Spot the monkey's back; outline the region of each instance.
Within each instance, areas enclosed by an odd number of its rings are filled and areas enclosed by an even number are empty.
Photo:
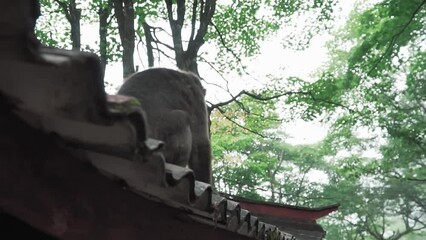
[[[118,94],[131,96],[137,98],[146,112],[151,110],[148,108],[157,107],[165,107],[171,109],[180,109],[184,110],[201,109],[205,108],[204,94],[204,90],[198,78],[194,74],[163,68],[152,68],[132,75],[122,86],[118,92]]]
[[[193,74],[169,69],[159,68],[153,68],[132,75],[123,85],[117,93],[121,95],[126,95],[134,97],[140,101],[142,110],[146,113],[148,125],[148,136],[165,142],[165,146],[162,151],[166,158],[166,161],[183,166],[189,165],[194,172],[197,179],[206,182],[211,182],[211,147],[208,126],[208,116],[205,101],[205,91],[202,86],[199,78]]]
[[[161,115],[166,111],[181,110],[185,112],[198,123],[194,125],[203,125],[206,120],[207,112],[204,98],[205,92],[198,77],[191,73],[184,72],[163,68],[152,68],[135,74],[127,79],[118,92],[121,95],[126,95],[134,97],[140,101],[142,108],[145,112],[148,118],[149,126],[156,127],[158,119],[161,119]]]

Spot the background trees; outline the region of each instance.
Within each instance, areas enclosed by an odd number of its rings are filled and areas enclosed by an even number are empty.
[[[346,152],[340,169],[335,169],[337,186],[352,178],[350,182],[361,202],[358,207],[366,210],[351,209],[351,213],[357,215],[353,216],[348,214],[345,220],[350,222],[360,232],[360,237],[369,236],[374,239],[401,239],[414,232],[425,227],[424,205],[418,201],[425,201],[425,178],[424,165],[426,161],[425,118],[425,61],[423,57],[425,52],[425,1],[412,1],[408,3],[397,0],[388,0],[367,6],[359,3],[352,13],[344,29],[336,32],[334,40],[330,42],[332,60],[315,83],[305,85],[304,89],[315,94],[313,98],[299,95],[288,101],[305,110],[303,117],[315,117],[327,113],[324,119],[333,119],[332,131],[328,138],[336,152]],[[374,158],[366,158],[358,151],[376,146],[377,154]],[[345,206],[350,206],[349,202],[342,207],[340,214],[344,214]],[[360,132],[364,133],[363,139],[360,138]]]
[[[340,211],[321,221],[328,233],[327,239],[421,239],[425,237],[426,168],[426,46],[426,0],[356,0],[347,19],[338,29],[335,23],[345,18],[339,14],[343,1],[322,0],[310,1],[271,0],[261,1],[227,1],[199,0],[187,1],[94,0],[89,2],[74,0],[41,0],[43,17],[37,27],[37,35],[45,45],[92,51],[99,54],[103,66],[119,61],[123,63],[123,77],[133,73],[140,66],[158,66],[172,63],[179,68],[200,74],[209,90],[214,87],[222,91],[220,100],[208,98],[212,123],[211,127],[214,156],[214,171],[215,187],[221,191],[255,199],[313,207],[337,202],[341,204]],[[262,53],[261,46],[264,41],[275,39],[282,43],[281,47],[298,51],[308,48],[312,39],[319,35],[328,35],[327,47],[329,52],[328,62],[311,77],[286,77],[286,69],[269,76],[254,77],[259,69],[248,68],[252,59]],[[290,145],[282,126],[295,119],[320,121],[328,126],[329,134],[320,142],[309,145]],[[96,41],[88,42],[80,33],[88,26],[96,30]],[[236,78],[244,78],[244,88],[235,86]],[[274,63],[282,59],[267,59]]]
[[[73,18],[81,18],[82,10],[88,16],[114,8],[114,21],[117,23],[121,40],[122,50],[120,54],[124,63],[127,56],[127,45],[132,48],[130,39],[138,35],[141,42],[145,36],[145,44],[149,66],[154,66],[154,58],[166,57],[175,61],[178,68],[198,73],[197,62],[201,56],[200,48],[208,41],[216,45],[222,52],[216,56],[216,60],[224,61],[234,68],[240,65],[241,57],[251,56],[258,52],[259,41],[266,38],[275,31],[294,14],[301,14],[308,11],[320,11],[310,18],[325,21],[330,18],[333,4],[331,0],[317,1],[313,4],[303,3],[294,3],[284,0],[266,1],[262,2],[256,1],[227,1],[223,4],[213,0],[178,1],[160,0],[145,1],[131,0],[94,0],[89,5],[83,1],[73,0],[42,0],[42,9],[46,18],[57,18],[57,16],[48,16],[53,13],[60,13]],[[54,32],[54,26],[45,23],[38,26],[46,32]],[[323,28],[319,26],[312,27],[306,31],[306,35],[311,35]],[[125,76],[127,69],[132,65],[130,61],[122,68]],[[97,22],[97,19],[88,17],[86,23]],[[53,43],[46,37],[41,40],[47,44]],[[137,23],[135,27],[131,17]],[[50,40],[57,39],[51,35]],[[71,25],[70,29],[76,26]],[[74,12],[78,16],[73,16]],[[176,56],[171,56],[172,52]]]

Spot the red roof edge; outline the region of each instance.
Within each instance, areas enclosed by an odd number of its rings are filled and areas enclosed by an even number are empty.
[[[304,207],[282,204],[263,202],[226,194],[221,193],[221,195],[233,201],[238,202],[241,207],[255,214],[269,216],[288,218],[296,219],[304,221],[314,221],[331,213],[339,209],[339,204],[335,204],[317,208],[312,208]]]

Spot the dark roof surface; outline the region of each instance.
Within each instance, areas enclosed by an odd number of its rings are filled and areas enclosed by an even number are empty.
[[[248,212],[242,210],[238,204],[213,193],[210,185],[202,182],[195,181],[193,172],[189,169],[166,163],[163,157],[155,152],[155,141],[146,138],[144,128],[145,124],[141,109],[125,105],[129,102],[119,97],[105,97],[102,80],[96,72],[99,68],[96,57],[90,54],[53,49],[40,49],[40,58],[43,62],[0,61],[1,73],[0,89],[7,99],[14,99],[14,114],[31,127],[60,140],[61,146],[86,164],[91,164],[102,174],[112,180],[111,185],[118,179],[129,190],[141,196],[141,203],[143,198],[163,204],[188,214],[193,221],[216,228],[226,229],[239,235],[261,239],[267,234],[277,235],[281,239],[292,239],[291,234],[280,231],[274,226],[262,222]],[[69,168],[77,176],[81,173],[75,169]],[[61,161],[60,156],[56,156],[55,161]],[[66,169],[59,169],[56,174],[59,174]],[[27,186],[38,189],[42,186]],[[49,205],[56,205],[48,201]],[[7,159],[4,155],[1,159]],[[3,182],[9,182],[6,178]]]

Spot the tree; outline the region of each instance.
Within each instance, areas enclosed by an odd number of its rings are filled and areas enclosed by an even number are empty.
[[[114,12],[117,20],[119,33],[123,50],[122,56],[123,70],[123,77],[127,77],[135,72],[134,61],[135,35],[135,29],[134,25],[135,17],[134,4],[133,0],[113,0]]]
[[[332,176],[333,183],[324,191],[342,204],[338,219],[345,221],[352,239],[402,239],[407,236],[414,237],[424,234],[425,223],[424,204],[426,191],[424,166],[426,161],[425,120],[425,61],[424,56],[426,39],[424,26],[426,13],[426,1],[420,0],[407,2],[398,0],[384,0],[369,5],[359,4],[344,27],[330,44],[332,61],[324,71],[319,74],[319,78],[316,82],[305,85],[302,89],[312,95],[294,95],[288,102],[294,104],[306,119],[312,119],[329,112],[322,121],[333,121],[328,141],[328,155],[348,155],[340,161],[336,161]],[[374,147],[378,153],[374,158],[363,158],[364,151]],[[350,200],[341,195],[341,189],[349,190]],[[369,137],[360,138],[361,131]]]
[[[164,0],[148,1],[114,0],[114,12],[117,20],[123,51],[123,72],[125,76],[134,71],[132,54],[134,50],[135,32],[146,36],[146,43],[149,65],[153,64],[154,50],[167,57],[170,50],[175,54],[173,58],[178,68],[198,73],[197,63],[201,55],[200,50],[206,41],[214,43],[223,50],[217,61],[224,61],[234,68],[241,64],[241,56],[250,56],[257,53],[258,43],[279,29],[280,25],[295,13],[301,14],[305,12],[321,10],[313,17],[325,22],[330,18],[335,1],[329,0],[317,1],[313,4],[298,2],[289,2],[285,0],[278,0],[261,2],[255,1],[240,1],[234,0],[230,4],[218,3],[214,0],[174,1]],[[67,14],[72,19],[79,19],[79,11],[64,10],[62,14]],[[172,32],[158,37],[157,32],[168,32],[161,26],[166,21],[169,25]],[[320,29],[321,23],[307,30],[307,34],[311,35]],[[42,8],[50,5],[52,1],[42,0]],[[172,39],[172,45],[167,43],[170,35]],[[134,20],[137,20],[138,26],[134,27]],[[70,3],[69,7],[77,5],[73,0],[74,5]],[[65,8],[65,1],[60,4]],[[88,11],[87,15],[94,14]],[[97,4],[103,2],[97,0]]]
[[[81,10],[77,5],[76,0],[67,0],[69,1],[63,0],[64,1],[58,0],[54,0],[55,3],[57,3],[59,9],[65,16],[70,25],[70,36],[72,44],[72,49],[75,50],[79,51],[81,48],[81,37],[80,26],[81,14]],[[44,1],[45,3],[48,1]]]
[[[188,43],[187,50],[183,50],[182,29],[184,25],[186,6],[186,2],[182,0],[175,1],[177,5],[176,10],[176,20],[173,16],[173,1],[169,0],[165,0],[168,18],[173,38],[173,43],[176,63],[178,68],[180,69],[189,71],[199,75],[198,71],[197,62],[198,52],[200,48],[205,42],[204,37],[207,32],[213,16],[215,14],[216,0],[208,0],[204,1],[200,0],[199,4],[197,0],[194,0],[192,5],[191,28],[191,32]],[[197,20],[197,16],[199,16],[199,23],[197,32],[195,34],[195,23]]]
[[[111,13],[112,15],[113,4],[112,0],[99,0],[97,1],[92,1],[91,6],[93,9],[97,9],[97,11],[99,22],[99,54],[101,65],[104,71],[105,71],[106,67],[108,63],[109,56],[108,46],[109,44],[107,39],[108,33],[108,27],[111,22],[112,18]]]
[[[37,36],[44,45],[57,47],[64,48],[72,48],[72,40],[70,36],[70,25],[63,12],[60,8],[58,4],[53,1],[49,0],[40,0],[41,10],[41,17],[38,19],[35,31]],[[58,29],[57,25],[65,27],[63,29]]]
[[[264,173],[262,167],[256,164],[256,161],[246,161],[252,152],[254,143],[262,140],[266,130],[280,122],[273,108],[274,102],[256,101],[246,96],[227,106],[218,108],[211,114],[212,125],[211,127],[213,156],[214,160],[213,175],[214,181],[220,190],[229,193],[244,196],[248,195],[252,197],[260,198],[259,194],[256,194],[256,188],[260,187],[259,184],[262,180]],[[264,109],[271,109],[265,113]]]
[[[276,135],[283,135],[276,130],[280,122],[274,106],[278,101],[270,103],[245,96],[236,102],[220,108],[212,113],[212,144],[214,159],[214,176],[218,190],[227,193],[255,199],[266,199],[273,202],[309,206],[315,206],[325,201],[321,196],[321,184],[310,180],[308,176],[313,170],[322,171],[324,165],[318,151],[318,146],[293,146],[285,143],[283,139],[279,139]],[[261,114],[265,109],[270,109],[265,113]],[[239,101],[244,107],[240,106]]]

